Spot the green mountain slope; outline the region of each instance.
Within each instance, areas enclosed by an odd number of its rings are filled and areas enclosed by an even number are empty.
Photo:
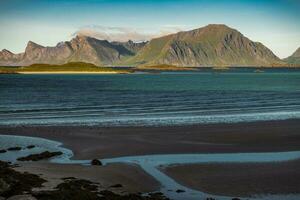
[[[300,65],[300,46],[292,55],[287,58],[286,58],[283,60],[290,64],[293,64]]]
[[[283,62],[261,43],[251,41],[236,30],[228,27],[225,25],[208,25],[208,26],[190,31],[182,32],[158,38],[152,40],[141,50],[133,57],[128,59],[124,64],[138,65],[142,64],[147,65],[165,64],[183,66],[214,66],[222,65],[245,66],[266,66],[283,63]]]

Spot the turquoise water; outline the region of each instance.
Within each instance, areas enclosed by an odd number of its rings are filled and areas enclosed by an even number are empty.
[[[229,153],[207,154],[182,154],[160,155],[133,156],[105,159],[101,159],[101,161],[104,165],[114,163],[125,163],[138,165],[161,184],[161,191],[168,197],[174,200],[199,200],[199,198],[213,197],[222,200],[229,200],[233,197],[218,196],[191,189],[178,183],[170,177],[163,173],[160,169],[168,165],[181,164],[206,163],[212,162],[215,163],[221,162],[222,163],[238,163],[245,162],[249,163],[266,162],[275,162],[292,160],[300,158],[300,151],[292,151],[290,152],[260,153]],[[18,136],[0,135],[0,148],[7,148],[17,146],[23,147],[22,151],[10,152],[0,154],[0,160],[4,160],[12,162],[15,162],[18,157],[41,152],[45,150],[54,151],[62,151],[63,155],[51,159],[50,162],[65,164],[76,164],[89,165],[91,160],[72,160],[73,154],[71,150],[61,147],[62,144],[58,142],[41,138]],[[283,199],[288,200],[296,200],[300,198],[299,194],[283,195],[267,195],[257,196],[248,199],[259,200],[279,200]],[[36,145],[36,148],[28,150],[25,146],[32,145]],[[185,193],[176,193],[177,188],[185,190]]]
[[[166,125],[207,123],[253,121],[300,118],[300,70],[290,69],[267,70],[263,73],[255,73],[253,69],[235,69],[219,73],[210,70],[202,70],[195,72],[173,72],[158,74],[133,74],[111,75],[0,75],[0,125],[41,124],[49,125],[53,124],[94,125],[113,125],[117,126],[130,125]]]

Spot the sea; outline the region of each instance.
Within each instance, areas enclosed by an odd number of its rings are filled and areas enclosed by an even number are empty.
[[[295,119],[300,118],[300,69],[266,69],[259,71],[252,68],[235,68],[223,71],[209,69],[200,69],[196,71],[152,73],[118,74],[86,74],[82,75],[76,74],[61,75],[57,74],[38,75],[0,74],[0,125],[9,125],[13,126],[26,125],[70,125],[125,126],[167,126],[218,123],[229,123],[276,120]]]

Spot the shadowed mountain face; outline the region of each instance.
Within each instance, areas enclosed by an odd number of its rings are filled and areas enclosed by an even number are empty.
[[[35,63],[62,64],[69,62],[83,62],[92,63],[96,65],[152,65],[163,64],[183,66],[208,66],[212,65],[247,66],[269,66],[275,64],[283,64],[283,62],[261,43],[251,41],[236,30],[230,28],[225,25],[208,25],[208,26],[190,31],[181,32],[153,39],[149,42],[135,43],[131,41],[125,42],[111,42],[84,36],[78,36],[70,41],[58,43],[55,47],[44,47],[29,41],[24,54],[14,54],[6,50],[0,51],[0,65],[30,65]]]
[[[144,47],[147,43],[148,42],[144,42],[136,43],[131,40],[127,41],[129,42],[112,42],[112,44],[119,45],[124,47],[134,53],[136,53]]]
[[[202,28],[170,35],[158,38],[152,40],[134,57],[128,60],[128,63],[137,64],[165,64],[185,66],[217,65],[238,65],[242,66],[249,65],[269,65],[282,62],[277,56],[276,56],[266,47],[262,44],[257,42],[253,42],[244,36],[239,32],[224,25],[209,25]]]
[[[105,40],[100,40],[84,36],[77,36],[70,41],[58,43],[55,47],[46,47],[42,46],[30,41],[28,43],[24,53],[22,54],[14,54],[6,50],[0,51],[0,63],[3,65],[30,65],[35,63],[58,64],[62,64],[70,62],[83,62],[92,63],[96,65],[110,65],[121,60],[122,58],[135,55],[136,49],[132,48],[126,43],[111,43]],[[133,46],[136,44],[132,42],[128,42]]]
[[[300,64],[300,46],[292,55],[285,59],[283,60],[290,64]]]

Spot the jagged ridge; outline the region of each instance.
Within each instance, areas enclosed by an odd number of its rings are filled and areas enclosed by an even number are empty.
[[[94,64],[99,66],[102,65],[111,65],[116,62],[120,61],[122,59],[129,56],[134,56],[136,51],[144,45],[144,43],[140,43],[137,45],[130,41],[127,43],[118,43],[110,42],[106,40],[99,40],[94,38],[83,36],[77,36],[70,41],[58,43],[55,47],[45,47],[37,44],[31,41],[29,41],[25,50],[24,54],[14,54],[6,50],[0,51],[0,64],[3,65],[25,65],[25,66],[37,63],[48,64],[64,64],[70,62],[85,62]]]

